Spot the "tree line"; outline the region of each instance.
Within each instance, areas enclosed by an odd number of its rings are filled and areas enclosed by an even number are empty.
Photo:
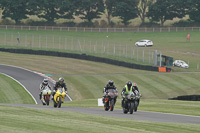
[[[10,18],[15,21],[16,24],[20,24],[21,20],[29,18],[29,16],[34,15],[45,20],[49,23],[54,24],[56,20],[61,18],[66,19],[73,20],[75,16],[92,24],[92,20],[98,18],[103,14],[105,14],[109,25],[112,25],[112,20],[111,22],[112,17],[119,17],[122,23],[126,26],[130,24],[130,20],[139,17],[141,20],[142,24],[145,23],[145,19],[147,19],[151,22],[159,22],[162,27],[166,20],[171,20],[174,18],[182,18],[188,15],[190,20],[196,22],[200,22],[200,0],[0,0],[0,7],[2,10],[2,19]]]

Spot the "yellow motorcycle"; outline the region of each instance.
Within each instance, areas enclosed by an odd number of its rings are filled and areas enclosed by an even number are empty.
[[[54,103],[54,107],[56,108],[56,107],[60,108],[62,103],[63,103],[66,93],[64,88],[58,88],[54,96],[54,101],[53,99]]]

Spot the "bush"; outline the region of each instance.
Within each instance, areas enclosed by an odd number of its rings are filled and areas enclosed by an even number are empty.
[[[16,23],[12,20],[7,18],[3,19],[2,20],[0,23],[2,25],[14,25]]]
[[[99,21],[97,20],[95,20],[93,24],[94,27],[99,27]]]
[[[30,19],[29,20],[28,19],[26,23],[31,26],[42,26],[53,25],[46,22],[48,21],[40,20],[42,21],[38,21]]]
[[[104,27],[102,28],[108,27],[108,23],[104,20],[101,20],[100,23],[100,27]]]
[[[180,27],[189,27],[200,26],[200,23],[188,20],[181,20],[179,21],[174,23],[173,26]]]
[[[93,27],[95,25],[91,22],[82,22],[77,25],[80,27]]]
[[[147,22],[140,24],[140,27],[160,27],[160,24],[153,22]]]
[[[61,24],[61,25],[69,27],[75,27],[76,25],[76,23],[72,21],[68,21],[70,22],[65,22]]]

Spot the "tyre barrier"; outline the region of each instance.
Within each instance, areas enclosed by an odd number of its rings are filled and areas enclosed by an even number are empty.
[[[180,100],[193,101],[200,101],[200,95],[183,95],[185,96],[180,96],[173,98],[169,98],[169,100]]]
[[[61,52],[53,51],[37,50],[27,49],[20,49],[4,48],[0,48],[0,51],[14,53],[26,54],[41,55],[55,56],[60,57],[64,57],[78,59],[86,60],[91,61],[105,63],[113,65],[115,65],[129,68],[136,69],[152,71],[159,71],[159,67],[156,66],[142,65],[120,61],[107,58],[100,57],[88,55],[84,53],[80,54],[70,53]],[[171,68],[167,68],[166,66],[166,72],[171,72]]]

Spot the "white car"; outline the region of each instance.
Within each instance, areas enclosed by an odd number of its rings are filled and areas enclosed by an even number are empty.
[[[181,60],[176,60],[173,62],[173,66],[177,66],[183,68],[189,68],[189,65],[183,61]]]
[[[135,43],[136,46],[145,46],[145,47],[149,46],[153,46],[153,42],[150,40],[141,40]]]

